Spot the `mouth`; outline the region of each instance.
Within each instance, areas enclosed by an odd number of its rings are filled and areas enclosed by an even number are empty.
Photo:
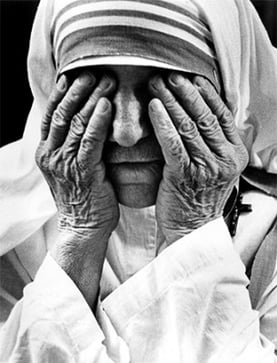
[[[107,174],[114,184],[119,185],[125,185],[152,184],[156,184],[161,180],[162,176],[162,172],[164,163],[163,160],[154,160],[156,161],[138,162],[128,162],[116,163],[114,164],[110,163],[106,164]]]
[[[103,155],[108,176],[115,185],[121,185],[156,184],[161,181],[164,160],[160,146],[155,138],[151,137],[147,137],[139,141],[138,143],[131,147],[123,147],[114,142],[107,142],[105,146]]]
[[[139,141],[137,144],[131,147],[123,147],[114,142],[106,142],[103,154],[104,162],[109,165],[123,164],[121,165],[127,167],[132,165],[135,168],[143,167],[143,164],[162,163],[164,162],[164,160],[160,146],[157,140],[153,137],[149,137]]]

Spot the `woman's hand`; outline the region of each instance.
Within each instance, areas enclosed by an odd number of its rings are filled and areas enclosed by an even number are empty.
[[[92,74],[83,71],[67,90],[67,81],[64,75],[50,97],[47,111],[42,124],[42,138],[36,154],[36,161],[50,187],[57,206],[59,217],[59,227],[61,231],[73,230],[81,233],[82,229],[91,230],[98,228],[105,228],[111,232],[116,226],[118,219],[118,212],[116,199],[111,185],[106,178],[104,165],[102,161],[102,153],[103,147],[111,121],[111,105],[106,96],[114,89],[115,83],[105,75],[98,84]],[[59,86],[65,81],[65,89]]]
[[[103,147],[112,118],[112,107],[110,102],[106,97],[112,93],[115,87],[114,79],[104,75],[97,84],[95,77],[87,71],[83,71],[69,87],[67,78],[63,75],[50,96],[46,113],[42,123],[42,132],[41,141],[36,153],[36,161],[49,185],[58,210],[58,219],[59,237],[52,252],[53,257],[77,284],[89,302],[93,303],[97,292],[108,239],[118,222],[119,215],[118,206],[114,191],[110,182],[106,179],[105,168],[102,158]],[[92,279],[96,279],[94,289]],[[90,277],[90,286],[86,283]]]
[[[168,243],[172,243],[184,235],[212,220],[222,215],[224,206],[238,177],[246,166],[248,161],[248,155],[236,129],[232,115],[220,97],[210,83],[202,77],[198,76],[194,78],[193,84],[181,74],[174,72],[168,78],[166,84],[160,76],[155,76],[150,82],[150,89],[154,97],[149,106],[149,114],[157,138],[161,146],[165,160],[163,178],[160,185],[156,203],[157,221]]]

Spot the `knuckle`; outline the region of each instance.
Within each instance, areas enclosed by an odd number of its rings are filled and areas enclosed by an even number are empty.
[[[55,159],[53,158],[49,158],[49,160],[47,160],[47,165],[45,169],[44,170],[53,175],[58,175],[62,166],[62,163],[60,162],[57,163]]]
[[[84,132],[84,126],[85,122],[83,118],[80,114],[77,114],[72,118],[70,131],[76,136],[82,136],[82,135]]]
[[[217,119],[212,113],[207,110],[204,110],[200,117],[198,118],[197,122],[200,127],[211,133],[212,133],[217,130],[218,126]]]
[[[41,125],[41,129],[42,133],[46,133],[47,134],[49,130],[50,126],[51,118],[49,116],[45,115],[44,116],[42,119]]]
[[[193,123],[187,118],[183,118],[183,119],[178,129],[179,134],[187,139],[193,140],[195,138],[199,135],[198,131]]]
[[[96,135],[90,134],[92,135],[88,135],[82,139],[81,143],[81,147],[80,148],[84,153],[85,156],[87,152],[94,150],[96,150],[99,144],[100,144],[99,140],[94,136]]]
[[[212,173],[212,175],[217,176],[220,174],[220,167],[218,163],[214,162],[211,163],[211,167],[210,169]]]
[[[165,90],[164,93],[164,101],[166,106],[169,111],[171,111],[175,110],[177,103],[175,97],[167,90]]]
[[[238,176],[239,176],[244,169],[247,165],[248,161],[248,154],[245,148],[243,146],[243,148],[239,150],[235,149],[230,152],[225,156],[222,168],[222,173],[221,175],[223,179],[225,179],[229,180]]]
[[[61,108],[58,108],[58,109],[54,111],[52,119],[52,122],[51,122],[54,127],[61,128],[65,126],[66,124],[66,120],[63,113]]]
[[[183,146],[175,135],[169,135],[167,139],[167,146],[173,159],[179,164],[181,164],[183,159]]]
[[[233,170],[232,166],[225,162],[222,164],[220,164],[219,168],[218,166],[217,174],[214,174],[217,176],[217,180],[219,183],[222,182],[229,182],[229,181],[234,179],[235,177],[234,168]]]
[[[88,128],[86,133],[88,140],[88,141],[91,145],[92,141],[94,143],[101,142],[102,138],[101,132],[98,130],[94,128],[90,127],[91,128]]]
[[[68,99],[67,98],[65,99],[59,104],[58,108],[54,111],[53,115],[56,114],[60,114],[58,115],[65,118],[67,115],[69,111],[70,107],[70,103]]]
[[[47,124],[52,117],[52,112],[51,112],[48,110],[47,109],[43,117],[42,122],[43,124]]]
[[[219,177],[221,172],[219,163],[214,160],[213,158],[209,159],[207,158],[200,166],[203,174],[206,178],[206,180],[217,180],[221,178]]]
[[[42,171],[46,171],[48,169],[49,161],[49,154],[46,150],[45,145],[44,143],[40,143],[36,151],[35,156],[35,161],[37,165]]]
[[[239,175],[244,170],[248,163],[249,157],[248,158],[248,153],[245,147],[244,146],[240,148],[240,151],[236,150],[234,150],[234,155],[231,162],[230,163],[235,175]]]
[[[229,181],[230,180],[231,180],[238,175],[237,168],[237,163],[232,160],[230,161],[225,163],[221,170],[220,174],[219,172],[220,178],[220,179]]]
[[[210,176],[206,166],[201,163],[198,164],[194,159],[195,167],[193,168],[191,168],[191,183],[193,187],[194,188],[201,189],[206,187],[208,182],[209,182]]]
[[[81,146],[83,150],[87,150],[90,149],[90,148],[92,144],[92,142],[90,138],[88,137],[84,137],[82,141]]]
[[[85,123],[85,119],[81,113],[78,113],[74,115],[72,119],[72,124],[77,127],[80,128],[82,127],[83,128],[86,122]]]
[[[180,142],[179,144],[178,140],[175,135],[171,134],[169,134],[166,140],[166,141],[172,152],[177,154],[179,150],[179,148]]]
[[[231,112],[224,104],[220,104],[218,107],[218,111],[221,116],[221,120],[227,125],[231,125],[234,124],[233,117],[232,113]]]

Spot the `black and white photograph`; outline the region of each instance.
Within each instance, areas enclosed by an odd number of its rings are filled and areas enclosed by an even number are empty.
[[[0,0],[1,28],[0,54],[1,58],[0,179],[0,363],[277,363],[277,0]]]

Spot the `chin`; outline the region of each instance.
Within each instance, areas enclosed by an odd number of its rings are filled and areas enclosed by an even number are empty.
[[[155,204],[159,185],[139,184],[128,184],[124,185],[117,185],[115,188],[117,196],[118,202],[123,205],[132,208],[143,208],[151,206]]]
[[[155,204],[160,182],[162,178],[163,164],[162,162],[150,162],[146,163],[124,163],[112,165],[110,164],[107,169],[108,174],[116,193],[118,201],[121,204],[131,208],[144,208]]]

